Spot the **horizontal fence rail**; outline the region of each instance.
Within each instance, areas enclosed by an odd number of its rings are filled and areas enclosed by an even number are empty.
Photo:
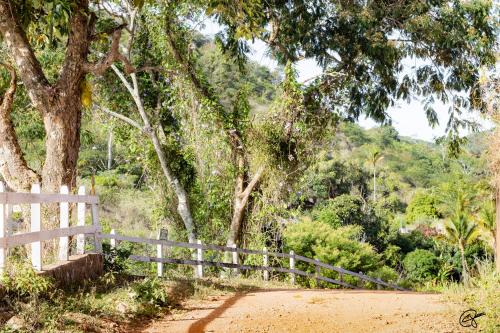
[[[40,241],[47,241],[56,238],[73,236],[81,234],[94,234],[100,231],[100,227],[91,225],[86,226],[76,226],[65,228],[61,228],[50,230],[45,230],[34,232],[25,233],[17,234],[4,238],[0,238],[0,248],[8,248],[23,245],[29,244]]]
[[[75,203],[98,204],[99,202],[98,196],[84,195],[60,194],[53,194],[39,193],[41,194],[29,193],[5,192],[0,194],[0,204],[11,204],[15,205],[24,204],[56,203],[64,202],[71,203]]]
[[[198,270],[204,266],[213,267],[229,268],[236,270],[259,270],[264,271],[265,277],[272,271],[293,274],[292,282],[296,274],[310,278],[335,284],[348,288],[359,288],[341,280],[343,275],[349,275],[357,278],[361,281],[373,283],[378,286],[382,286],[396,290],[405,291],[406,289],[366,275],[360,272],[358,273],[324,263],[320,261],[299,255],[285,253],[245,249],[235,247],[221,246],[209,244],[193,243],[178,242],[166,240],[118,235],[113,231],[109,234],[99,234],[100,239],[110,239],[113,247],[116,246],[116,241],[123,241],[154,245],[158,246],[157,257],[132,255],[128,258],[135,261],[144,262],[157,263],[159,275],[163,274],[163,269],[161,265],[165,263],[197,266]],[[218,262],[203,260],[201,259],[203,250],[212,250],[226,252],[261,255],[264,257],[264,265],[245,265],[237,263],[238,259],[233,257],[233,263]],[[163,257],[161,247],[178,247],[201,251],[197,253],[198,259],[182,259]],[[268,266],[268,256],[290,259],[290,268],[276,267]],[[309,273],[304,271],[295,269],[295,265],[296,261],[300,261],[314,265],[316,268],[316,274]],[[320,268],[337,272],[341,278],[339,280],[321,276],[320,272]],[[203,273],[197,272],[197,276],[201,277]]]
[[[77,194],[69,194],[68,186],[61,186],[60,193],[41,193],[40,184],[33,184],[30,193],[6,192],[4,183],[0,182],[0,273],[4,272],[9,248],[25,245],[30,245],[30,257],[33,268],[38,271],[42,270],[42,242],[58,239],[58,248],[57,259],[61,261],[67,261],[71,250],[69,241],[71,237],[76,236],[76,254],[83,254],[85,250],[85,235],[94,235],[94,249],[100,253],[100,239],[98,235],[101,231],[97,212],[98,210],[99,198],[95,195],[87,195],[84,186],[80,186]],[[25,216],[25,220],[28,231],[20,233],[13,233],[11,216],[14,205],[29,205],[29,216]],[[42,204],[59,204],[59,228],[45,229],[42,224]],[[75,204],[76,225],[70,226],[70,204]],[[86,214],[87,206],[90,206],[92,216],[90,225],[86,225]]]

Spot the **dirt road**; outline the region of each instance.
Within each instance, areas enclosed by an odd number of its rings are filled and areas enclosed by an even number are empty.
[[[452,308],[443,302],[439,295],[383,291],[346,291],[296,290],[275,290],[240,293],[229,296],[210,297],[207,301],[191,301],[185,304],[184,310],[170,315],[149,325],[141,332],[154,333],[178,333],[225,332],[229,333],[246,332],[260,333],[265,332],[309,332],[313,333],[354,332],[392,332],[396,333],[415,332],[467,332],[457,324],[462,309]]]

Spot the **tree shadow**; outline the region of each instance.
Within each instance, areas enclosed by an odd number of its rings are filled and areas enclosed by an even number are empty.
[[[191,324],[188,330],[188,333],[201,333],[205,332],[205,328],[213,321],[218,318],[228,309],[232,306],[240,299],[246,296],[247,292],[237,292],[235,295],[225,300],[223,304],[216,308],[212,311],[206,316],[202,318]]]

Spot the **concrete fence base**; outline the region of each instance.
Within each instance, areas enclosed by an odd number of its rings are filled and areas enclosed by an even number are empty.
[[[88,254],[70,256],[68,261],[63,261],[50,265],[44,266],[42,271],[39,273],[40,275],[53,278],[58,287],[70,287],[76,285],[85,280],[90,279],[95,279],[103,274],[103,254],[96,254],[90,253]]]

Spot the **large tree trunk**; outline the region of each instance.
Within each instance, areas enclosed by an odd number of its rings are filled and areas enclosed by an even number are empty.
[[[61,185],[66,185],[71,188],[76,185],[76,169],[80,144],[81,111],[79,91],[67,91],[68,96],[66,103],[62,103],[48,112],[44,114],[43,120],[46,132],[46,156],[42,171],[42,187],[44,191],[58,193]]]

